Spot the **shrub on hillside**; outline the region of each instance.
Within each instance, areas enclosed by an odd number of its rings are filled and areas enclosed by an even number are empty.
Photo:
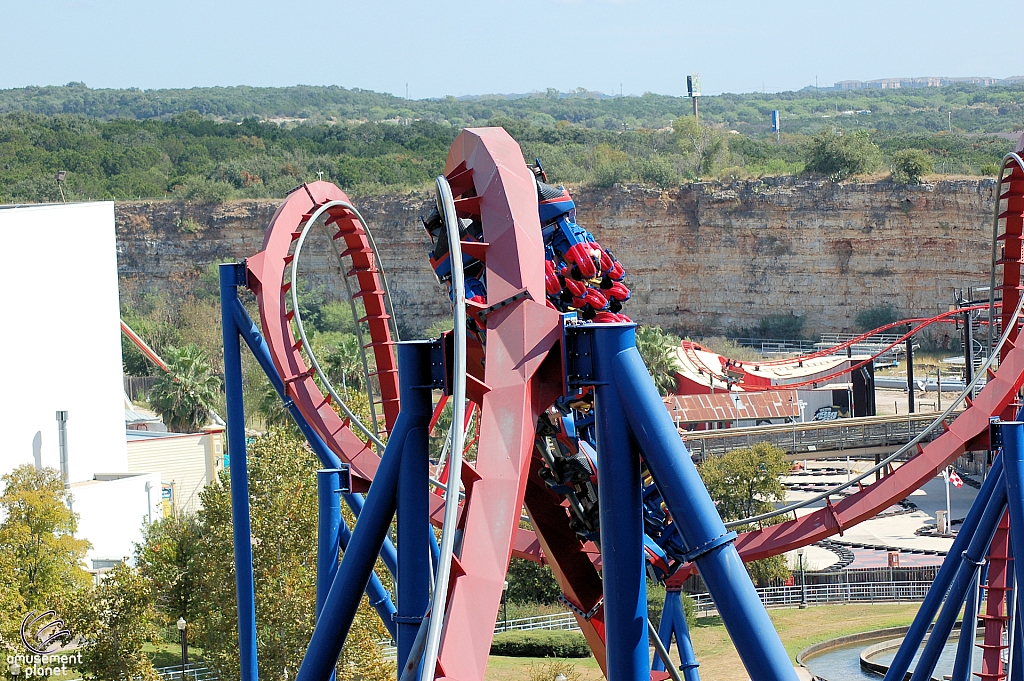
[[[880,148],[872,142],[866,131],[847,132],[834,128],[825,128],[813,137],[807,150],[806,159],[806,170],[813,173],[819,173],[837,181],[853,175],[866,173],[876,169],[882,163]]]
[[[892,174],[893,181],[899,184],[920,184],[922,176],[933,171],[933,162],[926,152],[911,148],[898,151],[893,155]]]
[[[590,649],[582,633],[577,631],[557,631],[534,630],[530,631],[512,631],[496,634],[492,641],[490,654],[515,657],[546,657],[569,658],[585,658],[591,655]]]

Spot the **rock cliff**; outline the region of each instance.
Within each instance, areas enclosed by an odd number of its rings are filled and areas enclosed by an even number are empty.
[[[706,333],[755,327],[765,315],[793,313],[805,317],[804,333],[853,330],[858,311],[888,303],[907,315],[926,315],[947,309],[955,286],[987,285],[995,180],[954,180],[916,187],[896,187],[888,183],[835,183],[780,178],[727,184],[697,183],[667,190],[628,186],[575,190],[579,221],[622,261],[633,296],[625,311],[636,321]],[[211,263],[243,258],[257,252],[277,201],[251,200],[209,205],[162,201],[126,202],[116,204],[119,271],[122,287],[158,288],[173,296],[182,295]],[[361,199],[356,202],[371,226],[383,257],[401,326],[417,332],[447,313],[447,305],[426,260],[427,239],[418,220],[432,198],[423,193]],[[338,297],[345,291],[327,238],[308,239],[302,277]]]

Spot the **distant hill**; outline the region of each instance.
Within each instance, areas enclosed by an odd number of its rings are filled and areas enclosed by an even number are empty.
[[[190,110],[212,119],[239,122],[247,118],[282,123],[340,123],[423,120],[460,128],[506,117],[542,127],[564,124],[604,130],[659,129],[669,126],[674,118],[692,111],[690,99],[648,93],[641,96],[614,97],[581,89],[565,93],[553,89],[528,94],[490,95],[413,100],[377,92],[333,86],[304,86],[265,88],[247,86],[156,90],[122,89],[92,89],[81,83],[0,90],[0,113],[21,111],[47,115],[74,114],[96,119],[165,119]],[[942,87],[881,89],[871,88],[770,93],[727,94],[701,97],[700,108],[703,119],[756,138],[770,133],[770,112],[780,110],[784,132],[810,135],[826,125],[876,130],[882,133],[933,133],[948,128],[952,111],[952,127],[968,133],[1006,133],[1024,128],[1024,82],[986,86],[964,82]]]

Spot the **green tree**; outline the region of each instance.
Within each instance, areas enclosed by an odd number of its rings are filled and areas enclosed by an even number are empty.
[[[729,522],[771,511],[776,503],[785,502],[785,490],[780,478],[789,472],[790,466],[785,460],[785,451],[763,442],[748,448],[735,449],[720,457],[708,457],[697,468],[723,520]],[[786,578],[789,574],[784,555],[747,563],[747,567],[753,580],[760,585],[765,585],[775,579]]]
[[[913,148],[899,150],[893,154],[892,171],[892,180],[899,184],[920,184],[922,176],[931,172],[933,168],[933,163],[930,156],[922,150]]]
[[[164,623],[175,622],[180,616],[190,623],[194,620],[201,597],[201,586],[198,579],[199,573],[196,563],[198,559],[202,527],[194,514],[183,514],[176,517],[166,517],[145,527],[142,544],[136,544],[135,563],[141,576],[146,579],[152,589],[154,604]]]
[[[866,332],[883,326],[899,320],[900,316],[896,308],[889,304],[874,307],[860,311],[856,316],[855,323],[859,329]]]
[[[527,604],[532,603],[549,604],[556,603],[559,596],[562,592],[549,567],[527,560],[513,557],[510,562],[507,574],[508,588],[506,596],[509,602]]]
[[[727,150],[726,143],[718,129],[708,125],[702,125],[693,116],[682,116],[674,120],[672,125],[678,147],[686,154],[692,157],[691,165],[693,173],[698,177],[711,173],[718,157]]]
[[[320,465],[301,438],[286,430],[276,429],[256,438],[248,452],[255,582],[260,674],[264,678],[294,678],[304,654],[314,625],[317,518],[316,470]],[[198,553],[190,565],[197,570],[200,596],[195,619],[206,658],[225,681],[237,680],[237,629],[229,479],[224,475],[222,485],[209,485],[201,492],[203,507],[198,516],[202,527]],[[339,661],[338,679],[389,680],[395,672],[394,664],[384,660],[378,643],[389,635],[364,598]],[[378,570],[387,585],[388,576]]]
[[[807,171],[825,175],[837,182],[852,175],[867,173],[878,168],[881,163],[881,153],[879,147],[872,142],[867,132],[862,130],[850,133],[836,128],[825,128],[813,137],[807,150],[805,162]]]
[[[158,631],[154,624],[152,593],[148,580],[137,570],[122,563],[110,569],[98,586],[81,591],[70,621],[72,630],[81,637],[82,661],[79,671],[85,678],[100,681],[155,681],[159,678],[148,656],[143,650],[144,643],[158,641]]]
[[[29,463],[18,467],[1,478],[4,488],[0,501],[0,514],[4,518],[0,526],[0,551],[13,565],[6,568],[14,579],[13,586],[29,609],[48,610],[65,591],[89,584],[89,574],[82,568],[82,562],[90,545],[88,541],[76,538],[77,516],[68,507],[68,498],[60,474],[52,468],[37,469]]]
[[[159,377],[152,387],[149,398],[154,409],[160,414],[169,430],[176,432],[193,432],[206,423],[209,417],[209,412],[216,402],[220,388],[220,379],[214,375],[206,356],[195,344],[190,343],[181,348],[169,347],[164,358],[169,370]]]
[[[677,387],[675,376],[676,372],[676,362],[674,353],[681,343],[680,339],[672,334],[664,331],[660,326],[649,326],[639,325],[636,330],[636,342],[637,348],[660,394],[664,395],[673,394]]]

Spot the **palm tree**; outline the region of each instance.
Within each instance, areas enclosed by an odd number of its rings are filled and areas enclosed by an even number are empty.
[[[214,374],[204,353],[193,343],[180,348],[169,347],[164,358],[169,370],[161,375],[151,389],[149,398],[152,406],[160,414],[169,430],[176,432],[194,432],[207,423],[211,407],[215,404],[220,387],[220,379]]]
[[[660,326],[640,326],[636,328],[636,346],[660,394],[667,395],[674,392],[677,386],[675,377],[676,371],[674,352],[679,346],[680,338],[664,331]]]

